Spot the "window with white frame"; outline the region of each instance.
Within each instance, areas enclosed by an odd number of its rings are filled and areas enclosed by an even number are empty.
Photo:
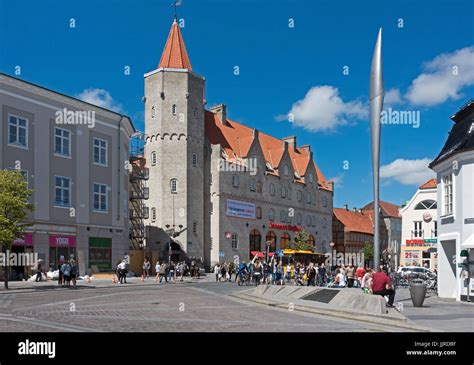
[[[93,159],[94,163],[101,165],[107,165],[107,141],[102,139],[94,138],[93,143]]]
[[[422,221],[414,221],[414,225],[413,236],[416,238],[422,238],[423,236],[422,225]]]
[[[54,130],[54,153],[57,155],[66,157],[70,157],[71,143],[71,133],[69,130],[61,128],[56,127]]]
[[[196,153],[193,153],[192,156],[192,165],[193,167],[197,167],[198,163],[198,157]]]
[[[175,115],[177,114],[177,108],[176,104],[173,104],[172,107],[172,114]]]
[[[54,177],[55,185],[55,196],[54,205],[61,207],[71,207],[71,179],[67,177],[56,176]]]
[[[177,194],[178,186],[178,180],[174,178],[175,179],[171,179],[170,183],[171,193],[173,194]]]
[[[108,186],[104,184],[97,183],[93,183],[93,203],[94,211],[103,212],[107,212],[107,204]]]
[[[448,175],[443,176],[442,180],[443,182],[443,215],[449,215],[453,213],[453,187],[452,174],[448,174]]]
[[[231,238],[231,243],[232,249],[238,249],[238,234],[236,233],[232,233]]]
[[[151,154],[151,164],[152,166],[156,166],[157,160],[157,155],[156,151],[153,151]]]
[[[28,119],[19,117],[18,116],[10,115],[9,118],[9,125],[8,134],[9,136],[8,143],[12,145],[28,148],[28,143],[27,139],[28,137]]]
[[[235,173],[232,177],[232,183],[233,187],[238,188],[239,186],[239,176],[236,174]]]

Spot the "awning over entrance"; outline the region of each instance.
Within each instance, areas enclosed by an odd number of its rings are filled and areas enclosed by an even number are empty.
[[[265,258],[265,253],[260,251],[250,251],[251,255],[255,257],[256,255],[259,258]],[[274,253],[273,252],[269,252],[268,255],[270,257],[272,257]]]

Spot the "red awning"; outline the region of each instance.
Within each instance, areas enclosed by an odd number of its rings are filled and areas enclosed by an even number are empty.
[[[250,252],[252,256],[257,256],[259,258],[263,258],[265,257],[265,253],[260,251],[252,251]],[[274,253],[273,252],[269,252],[268,255],[270,257],[274,255]]]

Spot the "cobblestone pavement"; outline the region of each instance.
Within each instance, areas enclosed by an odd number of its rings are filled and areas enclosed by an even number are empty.
[[[307,314],[245,302],[227,295],[243,289],[234,283],[215,283],[208,280],[195,283],[155,284],[138,285],[132,284],[90,288],[83,287],[78,289],[56,288],[49,286],[42,290],[4,294],[0,293],[0,332],[16,331],[21,332],[33,331],[44,332],[71,331],[75,332],[90,331],[119,331],[160,332],[177,331],[181,332],[200,331],[222,331],[226,332],[243,331],[298,331],[381,331],[380,326],[316,315]]]

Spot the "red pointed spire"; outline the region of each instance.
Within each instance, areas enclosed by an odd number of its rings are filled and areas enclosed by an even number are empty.
[[[162,54],[158,68],[170,68],[187,69],[192,70],[192,68],[181,33],[180,28],[175,17],[172,25],[167,41]]]

